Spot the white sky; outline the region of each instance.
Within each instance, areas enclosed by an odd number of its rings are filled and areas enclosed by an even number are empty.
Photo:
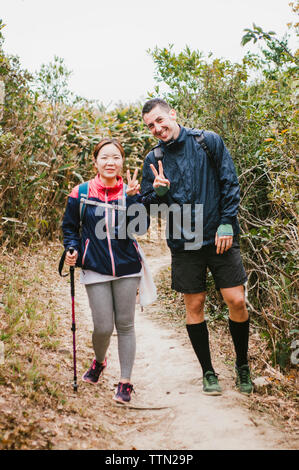
[[[121,101],[126,103],[145,98],[148,91],[152,91],[154,86],[154,63],[146,51],[157,46],[166,47],[172,42],[177,53],[187,45],[192,49],[198,49],[207,54],[211,51],[217,57],[221,57],[236,61],[240,60],[249,48],[240,46],[244,28],[251,27],[254,22],[266,31],[273,30],[280,35],[287,31],[286,23],[295,19],[287,0],[106,0],[0,0],[0,16],[6,25],[3,32],[5,38],[4,47],[5,52],[19,56],[22,66],[33,72],[39,69],[41,64],[51,62],[55,55],[64,58],[66,65],[73,72],[70,82],[70,89],[80,96],[101,101],[106,105],[112,105]],[[290,44],[295,48],[295,37]],[[251,50],[257,50],[250,45]]]

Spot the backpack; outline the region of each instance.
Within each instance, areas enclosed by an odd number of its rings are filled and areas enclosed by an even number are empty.
[[[88,181],[79,185],[79,192],[78,196],[80,203],[79,208],[80,220],[81,225],[82,223],[82,222],[86,207],[86,203],[84,201],[85,199],[88,200],[89,190],[89,181]]]
[[[203,130],[199,130],[195,128],[190,129],[199,133],[194,136],[196,138],[195,139],[199,144],[205,152],[207,155],[211,164],[215,171],[218,179],[219,179],[218,170],[215,160],[212,153],[209,148],[205,140],[204,134]],[[153,150],[156,160],[162,160],[164,155],[163,152],[162,148],[158,144]],[[189,130],[188,128],[185,129]]]

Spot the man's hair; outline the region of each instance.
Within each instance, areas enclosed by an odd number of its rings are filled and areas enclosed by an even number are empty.
[[[145,114],[149,113],[154,108],[157,106],[159,106],[165,110],[169,112],[171,109],[167,102],[162,99],[158,98],[154,98],[146,102],[143,107],[142,112],[142,117]]]

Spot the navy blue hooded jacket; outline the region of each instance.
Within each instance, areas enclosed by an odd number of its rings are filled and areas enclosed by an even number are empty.
[[[159,141],[164,156],[162,162],[165,176],[170,182],[170,188],[166,196],[160,197],[155,193],[153,186],[154,176],[149,164],[154,164],[158,171],[158,163],[153,150],[147,155],[144,162],[141,189],[143,196],[142,202],[149,209],[151,204],[160,204],[165,203],[169,206],[174,203],[180,205],[191,204],[193,208],[195,204],[203,204],[203,245],[214,244],[217,230],[220,224],[231,224],[235,235],[240,232],[237,216],[240,196],[238,179],[232,158],[221,137],[216,133],[209,131],[204,131],[205,141],[213,156],[217,171],[212,165],[207,155],[195,138],[198,131],[181,127],[178,139],[166,143]],[[185,240],[183,234],[181,239],[174,239],[170,231],[167,243],[172,252],[184,251],[184,244],[191,240]]]
[[[82,225],[82,233],[80,233],[80,213],[79,186],[74,187],[69,197],[62,224],[65,251],[72,247],[78,251],[77,266],[100,273],[119,277],[140,272],[141,268],[141,258],[136,241],[128,230],[128,225],[134,217],[127,215],[127,209],[133,205],[140,206],[140,195],[130,196],[125,197],[125,212],[113,208],[122,205],[124,194],[124,187],[122,178],[118,177],[117,185],[113,187],[104,187],[98,175],[89,182],[89,200],[100,204],[105,203],[109,208],[86,204]],[[147,217],[143,228],[145,233],[150,222]],[[105,237],[99,237],[99,229],[103,230]],[[137,229],[140,233],[143,229],[138,225]]]

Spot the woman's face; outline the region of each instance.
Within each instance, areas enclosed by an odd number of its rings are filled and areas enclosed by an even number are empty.
[[[123,159],[120,151],[114,144],[110,143],[103,146],[100,150],[95,161],[95,165],[102,180],[104,184],[106,183],[110,184],[116,183],[116,177],[121,173],[123,166]]]

